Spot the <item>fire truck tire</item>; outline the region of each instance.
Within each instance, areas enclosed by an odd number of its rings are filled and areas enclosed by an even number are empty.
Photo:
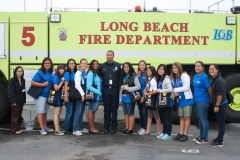
[[[7,87],[6,84],[4,84],[0,79],[0,120],[1,122],[3,118],[9,113],[10,109],[10,103],[8,95]]]
[[[234,102],[232,104],[228,105],[226,112],[226,122],[235,123],[239,123],[240,121],[240,74],[234,74],[230,75],[225,78],[224,78],[226,83],[226,87],[228,91],[230,91],[234,98]]]

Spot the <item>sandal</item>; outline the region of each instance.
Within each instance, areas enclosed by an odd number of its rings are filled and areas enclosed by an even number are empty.
[[[22,133],[20,131],[16,131],[16,132],[14,133],[18,135]]]

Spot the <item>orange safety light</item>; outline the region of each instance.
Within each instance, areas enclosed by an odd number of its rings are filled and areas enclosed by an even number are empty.
[[[141,12],[141,6],[135,6],[135,12]]]

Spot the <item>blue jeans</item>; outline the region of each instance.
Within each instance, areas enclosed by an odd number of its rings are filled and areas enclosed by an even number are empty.
[[[73,131],[79,131],[83,129],[84,128],[83,125],[83,115],[85,110],[85,106],[86,102],[85,101],[83,102],[80,100],[76,100],[76,107],[73,120]]]
[[[148,113],[146,107],[145,108],[144,103],[140,103],[139,101],[137,102],[138,106],[140,119],[141,124],[141,128],[145,129],[146,131],[147,123]]]
[[[122,106],[124,114],[124,115],[133,116],[134,115],[135,103],[128,103],[122,102]]]
[[[197,118],[198,118],[200,131],[200,137],[203,139],[208,139],[208,132],[209,128],[208,115],[209,103],[198,102],[196,103],[195,104],[195,110]]]
[[[65,119],[64,124],[64,128],[65,130],[72,129],[73,127],[73,118],[74,114],[73,114],[75,110],[76,105],[76,101],[75,100],[71,100],[69,103],[65,103],[66,111]]]

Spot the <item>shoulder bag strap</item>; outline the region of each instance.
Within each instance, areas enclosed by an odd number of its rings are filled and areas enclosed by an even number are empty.
[[[46,82],[43,78],[39,73],[37,73],[41,79],[45,82]]]

